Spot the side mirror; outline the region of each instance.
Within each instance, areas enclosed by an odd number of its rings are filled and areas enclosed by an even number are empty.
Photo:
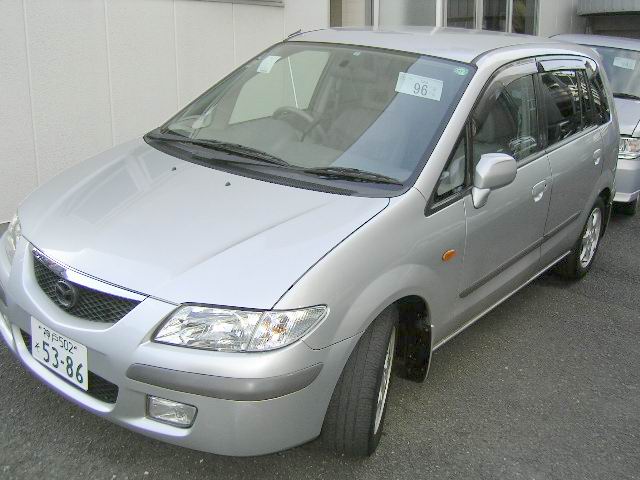
[[[472,197],[475,208],[480,208],[486,204],[491,191],[510,184],[515,180],[517,173],[517,169],[516,160],[508,154],[496,153],[483,154],[475,169],[472,193]]]

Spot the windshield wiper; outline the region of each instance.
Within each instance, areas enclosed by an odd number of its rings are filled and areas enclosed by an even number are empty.
[[[613,93],[613,96],[617,98],[629,99],[636,100],[640,100],[640,96],[639,96],[632,94],[621,92],[616,92],[618,93]]]
[[[291,166],[288,162],[276,156],[257,149],[239,144],[232,143],[215,140],[195,139],[178,136],[158,136],[154,135],[151,137],[155,140],[190,144],[200,146],[209,149],[226,153],[238,155],[247,158],[261,161],[267,163],[282,166]]]
[[[357,168],[339,167],[328,167],[324,168],[317,168],[305,169],[302,171],[308,174],[327,177],[337,179],[343,179],[355,181],[386,184],[399,185],[403,185],[402,182],[395,178],[376,173],[358,169]]]
[[[267,152],[240,144],[222,142],[214,143],[214,148],[221,151],[239,155],[252,159],[260,160],[271,164],[283,166],[290,166],[289,162]]]
[[[278,157],[263,151],[243,145],[215,140],[198,139],[194,139],[177,135],[169,135],[166,134],[162,135],[147,135],[154,140],[195,145],[216,151],[232,154],[259,161],[275,165],[286,167],[312,175],[337,179],[343,179],[362,182],[398,185],[404,185],[398,179],[373,172],[362,170],[356,168],[340,167],[310,168],[303,168],[293,165]]]

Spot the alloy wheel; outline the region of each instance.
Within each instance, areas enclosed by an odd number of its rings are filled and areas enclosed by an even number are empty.
[[[394,326],[392,330],[386,353],[385,360],[383,367],[383,372],[378,395],[374,428],[374,435],[377,433],[381,423],[386,402],[391,375],[395,349],[396,333],[396,327]]]
[[[590,214],[584,234],[582,238],[580,254],[580,263],[583,268],[587,268],[593,259],[595,255],[600,237],[602,224],[602,213],[600,209],[596,207]]]

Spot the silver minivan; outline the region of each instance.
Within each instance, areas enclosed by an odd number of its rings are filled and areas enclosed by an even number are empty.
[[[426,379],[431,353],[552,266],[567,279],[581,279],[591,268],[611,210],[619,134],[606,77],[592,49],[533,37],[451,29],[406,29],[389,31],[339,29],[299,34],[273,46],[223,79],[164,125],[135,140],[79,164],[37,189],[21,206],[0,242],[0,335],[28,370],[57,392],[91,412],[140,433],[181,446],[226,455],[256,455],[286,449],[320,437],[330,448],[353,455],[371,455],[381,438],[392,373],[419,382]]]
[[[553,38],[563,41],[573,42],[591,47],[601,55],[603,66],[608,76],[615,101],[621,136],[620,141],[618,165],[616,179],[616,193],[614,201],[626,215],[635,215],[640,207],[640,40],[636,39],[594,35],[574,35],[559,35]]]

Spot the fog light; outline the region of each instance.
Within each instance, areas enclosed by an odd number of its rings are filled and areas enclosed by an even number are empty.
[[[197,412],[197,408],[193,406],[153,396],[148,396],[147,406],[148,416],[153,419],[160,422],[183,428],[187,428],[192,425]]]

